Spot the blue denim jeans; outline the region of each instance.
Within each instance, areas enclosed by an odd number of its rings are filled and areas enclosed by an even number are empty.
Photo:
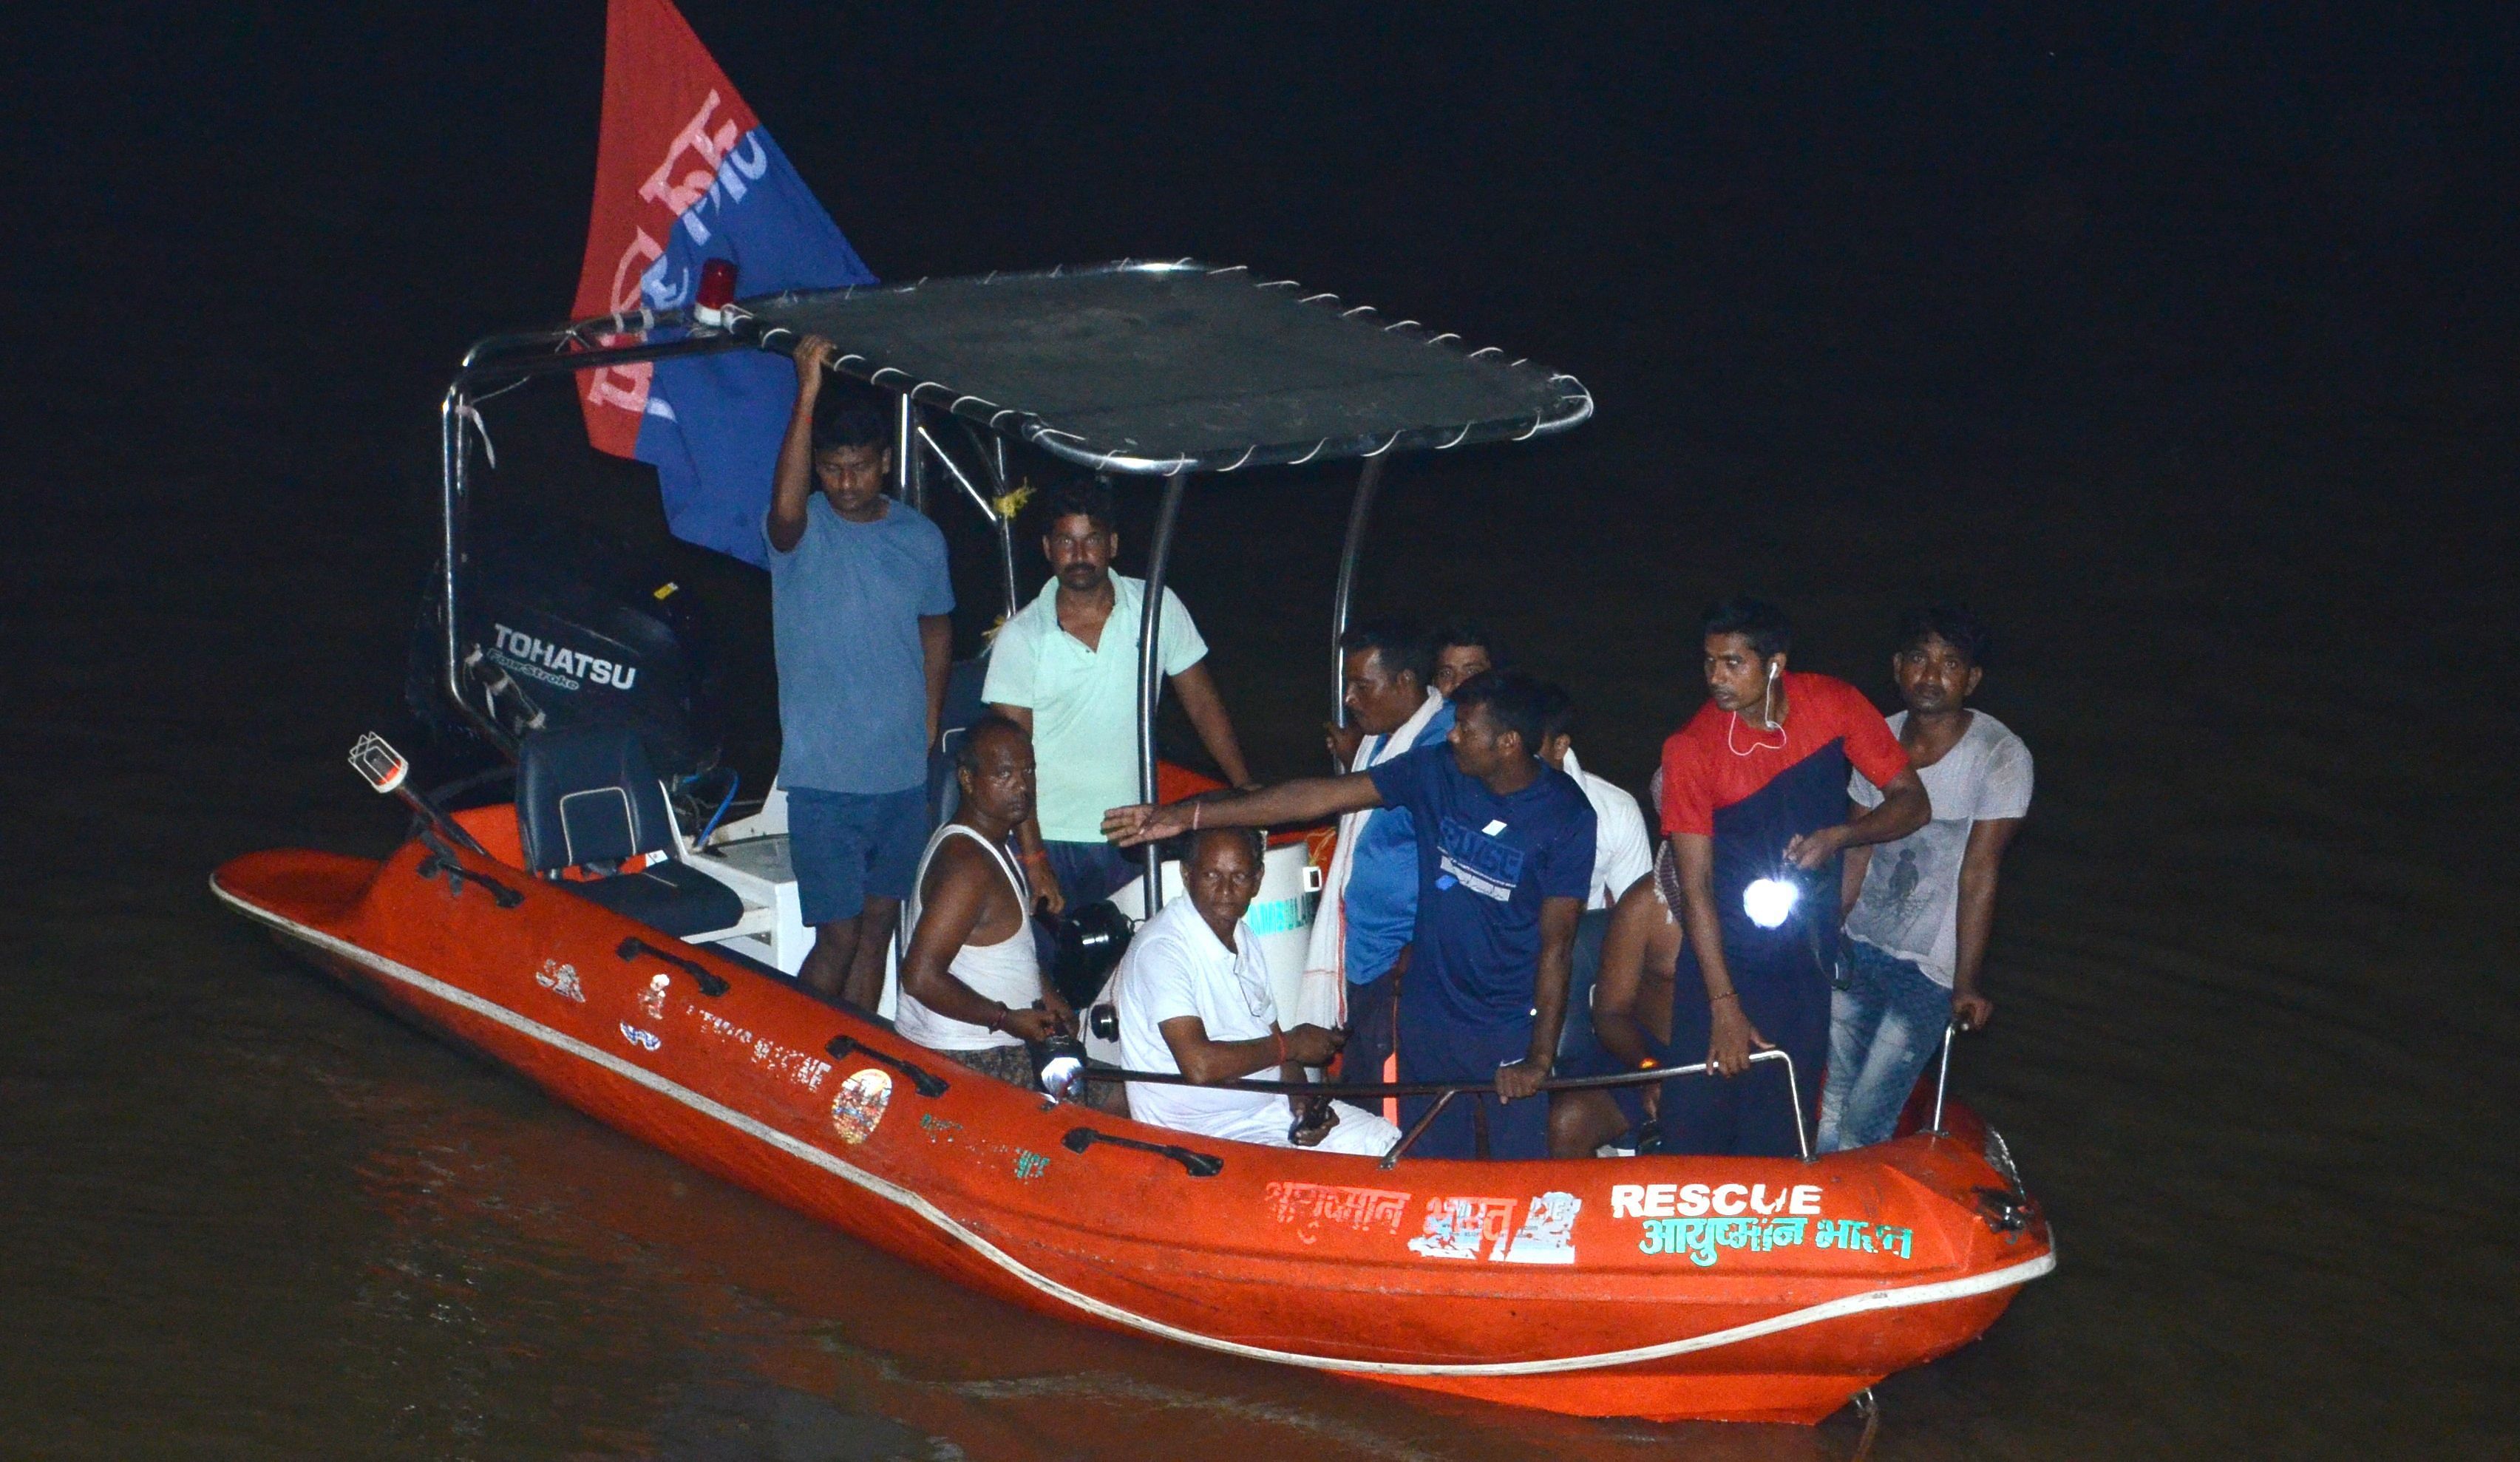
[[[1925,1066],[1936,1055],[1952,1015],[1952,990],[1932,982],[1917,965],[1861,941],[1849,941],[1849,984],[1832,996],[1828,1057],[1817,1146],[1823,1153],[1880,1142],[1892,1136],[1903,1108]]]
[[[1053,871],[1059,881],[1066,905],[1079,908],[1108,899],[1113,892],[1144,873],[1143,851],[1120,849],[1106,842],[1064,842],[1045,840],[1043,846]],[[1143,916],[1143,908],[1126,910],[1134,916]]]

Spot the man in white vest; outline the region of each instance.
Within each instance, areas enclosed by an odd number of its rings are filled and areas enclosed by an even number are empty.
[[[1035,769],[1029,738],[1020,727],[993,714],[971,726],[958,750],[957,775],[962,794],[958,815],[935,831],[920,861],[907,909],[908,946],[901,962],[896,1029],[901,1036],[976,1071],[1030,1089],[1040,1089],[1026,1043],[1044,1041],[1072,1030],[1072,1013],[1041,969],[1029,925],[1032,891],[1012,853],[1015,830],[1033,811]]]

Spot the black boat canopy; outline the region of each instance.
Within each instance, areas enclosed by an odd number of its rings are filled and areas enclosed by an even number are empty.
[[[1328,643],[1332,716],[1345,723],[1340,650],[1371,509],[1390,454],[1556,433],[1589,420],[1594,402],[1579,380],[1439,332],[1282,282],[1187,259],[922,281],[907,287],[798,291],[741,300],[713,319],[695,308],[587,319],[554,330],[489,336],[473,345],[441,401],[443,689],[494,744],[514,748],[494,704],[473,705],[465,667],[480,657],[461,640],[469,448],[478,392],[492,382],[746,348],[790,352],[797,334],[820,333],[840,347],[835,369],[901,396],[894,467],[904,500],[923,506],[922,450],[947,469],[996,528],[1009,611],[1017,603],[1012,521],[1002,499],[985,495],[920,423],[918,406],[941,411],[1098,471],[1164,477],[1149,554],[1137,653],[1140,796],[1157,798],[1154,713],[1161,687],[1155,648],[1171,548],[1186,485],[1194,473],[1364,458],[1341,550]],[[1160,906],[1159,850],[1148,846],[1147,913]],[[1009,487],[1003,454],[990,454],[981,468],[999,495]]]
[[[1222,471],[1528,437],[1571,428],[1592,415],[1592,398],[1579,381],[1489,349],[1463,350],[1456,338],[1282,282],[1258,282],[1244,267],[1218,268],[1187,260],[922,281],[908,287],[801,291],[742,301],[764,345],[784,345],[777,332],[821,333],[840,347],[839,370],[1102,471],[1139,473]]]

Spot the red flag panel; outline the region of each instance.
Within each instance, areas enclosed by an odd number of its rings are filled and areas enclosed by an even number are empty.
[[[572,313],[575,319],[639,309],[642,277],[663,259],[671,231],[683,213],[708,192],[720,162],[758,119],[668,0],[609,0],[607,29],[607,59],[596,186],[587,245]],[[579,373],[580,392],[591,443],[601,450],[624,457],[633,456],[652,377],[652,366],[645,364]]]

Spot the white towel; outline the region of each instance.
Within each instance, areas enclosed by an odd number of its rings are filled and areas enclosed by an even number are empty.
[[[1305,963],[1290,1022],[1339,1028],[1346,1024],[1348,984],[1344,966],[1345,938],[1344,898],[1357,844],[1373,810],[1344,814],[1339,822],[1337,843],[1309,934]],[[1430,689],[1415,714],[1388,737],[1370,737],[1361,743],[1348,771],[1361,772],[1412,750],[1445,700],[1441,694]]]

